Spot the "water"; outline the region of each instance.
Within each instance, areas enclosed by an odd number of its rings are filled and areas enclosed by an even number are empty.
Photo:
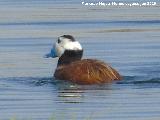
[[[160,115],[160,43],[160,21],[159,4],[158,0],[156,6],[142,7],[96,7],[82,6],[80,2],[71,0],[67,1],[41,0],[4,0],[6,1],[0,0],[0,87],[0,119],[3,120],[13,119],[20,120],[46,120],[53,119],[68,120],[72,119],[79,120],[101,120],[156,120],[160,120]],[[49,51],[57,37],[64,34],[69,34],[73,35],[81,42],[84,49],[84,58],[96,58],[104,61],[110,64],[120,72],[124,78],[122,81],[107,85],[102,85],[84,86],[76,85],[62,81],[54,80],[52,77],[54,71],[57,63],[57,59],[46,59],[42,57]]]

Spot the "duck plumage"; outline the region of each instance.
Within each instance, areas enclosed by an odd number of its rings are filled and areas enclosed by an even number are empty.
[[[83,54],[83,50],[81,44],[77,41],[75,40],[73,36],[69,35],[64,35],[59,37],[57,42],[56,42],[51,50],[51,53],[47,54],[46,57],[50,57],[54,58],[55,57],[59,57],[58,63],[54,75],[55,78],[60,80],[64,80],[79,84],[95,84],[110,83],[115,80],[121,80],[122,77],[121,76],[116,70],[109,65],[99,60],[91,59],[81,59]]]
[[[108,65],[101,61],[92,59],[81,59],[83,60],[76,61],[69,64],[65,65],[58,66],[54,74],[55,78],[62,80],[66,80],[70,81],[74,83],[81,84],[94,84],[109,83],[115,80],[120,80],[121,78],[120,74],[114,69]]]

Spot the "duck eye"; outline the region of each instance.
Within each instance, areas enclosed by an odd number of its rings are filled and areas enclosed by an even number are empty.
[[[58,39],[58,43],[62,42],[60,41],[62,40]]]

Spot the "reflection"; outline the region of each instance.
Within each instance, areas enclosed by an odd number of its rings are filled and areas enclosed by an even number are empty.
[[[59,93],[58,98],[59,98],[58,102],[62,103],[60,102],[65,103],[83,103],[83,96],[84,98],[83,94],[83,93],[76,92],[78,93],[74,92],[75,93],[72,92],[68,93],[70,92],[65,93],[64,91],[63,93]]]
[[[76,85],[68,85],[68,89],[66,86],[65,89],[61,89],[58,93],[58,102],[63,103],[82,103],[83,102],[84,94],[85,93],[84,90],[80,89],[80,86]]]
[[[98,85],[79,85],[66,82],[69,84],[60,84],[57,86],[59,91],[58,90],[57,101],[59,103],[83,103],[87,102],[86,99],[87,98],[91,96],[101,96],[101,97],[109,94],[109,91],[112,90],[112,85],[108,84]],[[106,91],[107,90],[108,92],[103,92],[101,91]]]

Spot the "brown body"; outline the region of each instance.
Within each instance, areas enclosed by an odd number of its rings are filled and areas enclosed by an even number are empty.
[[[72,62],[69,64],[59,65],[56,70],[54,75],[57,79],[70,81],[79,84],[94,84],[109,83],[115,80],[120,80],[121,78],[120,74],[114,69],[108,65],[103,62],[97,60],[87,59],[82,59],[84,60],[80,60]]]

